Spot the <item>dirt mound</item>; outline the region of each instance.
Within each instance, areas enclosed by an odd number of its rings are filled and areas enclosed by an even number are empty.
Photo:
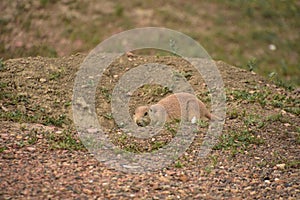
[[[203,141],[202,134],[207,128],[205,121],[199,124],[198,134],[188,151],[172,165],[159,171],[142,174],[127,174],[108,168],[88,153],[77,137],[72,120],[72,99],[74,79],[85,56],[78,54],[70,57],[58,58],[44,58],[40,57],[6,60],[0,68],[0,166],[1,172],[0,197],[5,199],[16,198],[56,198],[61,199],[69,197],[110,198],[126,199],[131,198],[159,199],[190,198],[230,198],[235,197],[246,198],[295,199],[299,198],[300,134],[300,109],[299,93],[281,88],[253,73],[233,67],[221,61],[216,62],[224,81],[226,94],[227,117],[223,132],[219,142],[207,158],[199,160],[197,153]],[[105,126],[109,138],[117,145],[126,150],[137,153],[159,149],[172,139],[172,134],[161,135],[147,140],[138,140],[119,132],[112,117],[110,107],[110,96],[115,84],[126,71],[144,63],[162,63],[175,69],[189,81],[198,97],[209,105],[210,99],[207,87],[202,79],[186,61],[178,57],[162,56],[125,56],[112,63],[108,70],[106,70],[96,92],[96,103],[97,113],[100,123]],[[137,105],[153,103],[173,92],[157,85],[151,86],[147,85],[138,89],[132,96],[129,107],[131,114]],[[172,127],[168,131],[174,131]]]

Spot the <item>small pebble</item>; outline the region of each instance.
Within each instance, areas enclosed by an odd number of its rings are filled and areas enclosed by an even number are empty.
[[[269,46],[269,50],[274,51],[278,48],[273,44],[270,44]]]
[[[277,164],[276,167],[278,167],[280,169],[285,169],[285,164],[284,163],[282,164]]]
[[[33,147],[27,147],[27,150],[31,152],[35,151],[37,149]]]
[[[43,83],[47,81],[45,78],[40,78],[40,80],[39,81]]]

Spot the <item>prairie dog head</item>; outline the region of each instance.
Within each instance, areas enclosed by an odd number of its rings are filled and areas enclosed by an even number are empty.
[[[150,123],[149,110],[149,106],[140,106],[135,109],[135,112],[133,118],[135,123],[140,126],[146,126]]]
[[[149,107],[149,116],[151,120],[151,124],[153,125],[157,125],[165,123],[167,115],[165,108],[161,105],[160,104],[156,104]]]
[[[141,106],[136,108],[135,113],[133,117],[135,123],[139,126],[146,126],[150,124],[151,121],[151,125],[163,124],[166,120],[167,115],[165,109],[162,105],[156,104],[149,107],[150,106]]]

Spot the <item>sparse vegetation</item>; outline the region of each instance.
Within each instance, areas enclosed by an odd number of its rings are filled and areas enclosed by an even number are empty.
[[[230,150],[233,156],[237,154],[238,153],[242,153],[249,148],[248,147],[248,146],[253,145],[260,145],[264,143],[264,140],[261,138],[253,134],[249,131],[248,130],[244,130],[239,132],[235,131],[230,131],[229,133],[221,135],[220,140],[220,142],[216,145],[215,145],[213,149],[218,150]]]
[[[187,34],[200,43],[215,60],[220,59],[237,66],[265,75],[275,72],[277,76],[277,84],[289,88],[290,83],[299,85],[299,67],[298,63],[299,57],[299,36],[298,32],[300,7],[297,1],[289,0],[285,2],[279,1],[245,1],[241,0],[224,2],[207,0],[184,5],[179,1],[168,6],[159,2],[147,2],[141,3],[137,0],[131,1],[113,2],[99,6],[102,9],[94,9],[98,6],[90,6],[90,4],[99,5],[95,2],[70,1],[60,2],[56,0],[40,0],[35,4],[28,2],[21,2],[14,8],[10,2],[4,2],[5,6],[12,9],[5,9],[3,15],[0,19],[0,23],[3,28],[3,37],[0,43],[0,57],[6,59],[14,57],[34,56],[38,55],[52,57],[68,55],[80,51],[88,52],[105,39],[116,33],[137,27],[146,26],[164,26]],[[169,45],[173,53],[178,52],[178,44],[171,40]],[[12,39],[14,32],[24,32],[24,36],[16,41]],[[54,9],[57,14],[50,17],[47,11]],[[13,23],[19,25],[12,28],[8,25]],[[210,15],[216,11],[221,11],[216,15]],[[65,10],[57,9],[65,5]],[[90,23],[85,23],[90,19],[95,19]],[[44,23],[34,23],[42,19]],[[200,9],[207,12],[199,12]],[[107,27],[100,30],[99,27]]]
[[[178,130],[179,125],[179,121],[175,121],[173,122],[169,122],[164,124],[164,128],[168,131],[174,136],[175,136]]]
[[[32,130],[26,137],[27,141],[29,145],[34,145],[38,140],[37,134],[38,134],[36,130]]]
[[[299,118],[296,114],[299,106],[298,94],[276,86],[253,73],[231,67],[221,62],[217,62],[219,68],[222,73],[228,100],[226,104],[228,115],[218,144],[202,158],[198,154],[210,149],[209,143],[204,138],[213,139],[204,130],[207,126],[206,121],[199,121],[198,126],[194,125],[196,134],[194,140],[185,153],[179,157],[171,155],[175,162],[160,170],[138,174],[128,174],[114,170],[97,161],[98,157],[102,152],[93,151],[89,154],[75,134],[74,125],[70,120],[71,103],[77,106],[78,101],[72,102],[73,82],[77,69],[85,56],[77,55],[71,57],[52,59],[42,57],[10,60],[5,62],[5,70],[0,72],[0,153],[1,165],[10,167],[1,167],[1,174],[4,179],[0,188],[7,199],[16,197],[25,198],[39,195],[40,199],[57,197],[62,199],[86,195],[88,199],[92,195],[103,199],[113,197],[109,194],[135,194],[134,198],[153,198],[153,193],[159,198],[177,198],[175,194],[184,199],[192,198],[200,193],[213,197],[228,198],[234,197],[259,199],[263,198],[278,199],[297,195],[297,183],[299,163],[297,148],[300,142]],[[97,91],[95,108],[105,135],[117,148],[111,150],[121,156],[124,150],[141,155],[150,152],[156,153],[176,137],[179,121],[167,124],[161,132],[146,139],[137,138],[130,135],[131,131],[123,131],[111,118],[110,95],[115,83],[109,74],[104,76]],[[189,66],[177,57],[129,56],[125,55],[111,65],[111,71],[119,77],[126,70],[146,62],[170,63],[180,72],[189,72]],[[130,114],[139,105],[149,105],[159,100],[170,91],[156,85],[139,89],[130,95],[129,110]],[[97,150],[106,147],[106,140],[90,137],[99,134],[98,129],[90,127],[82,140],[87,149]],[[192,73],[189,82],[201,99],[209,98],[210,94],[199,75]],[[67,76],[55,74],[45,66],[54,66],[59,67],[63,66]],[[114,155],[104,162],[118,165]],[[83,185],[91,190],[82,191],[78,184]],[[51,183],[39,188],[40,182]],[[82,110],[90,111],[83,103]],[[18,180],[11,185],[9,180]],[[135,165],[127,165],[126,167],[138,167]],[[196,196],[201,199],[208,196]],[[41,82],[41,77],[48,80]],[[250,188],[247,183],[253,183]],[[124,9],[124,16],[128,12]],[[95,82],[89,82],[94,86]],[[257,67],[261,66],[259,61]]]
[[[104,116],[105,118],[110,120],[114,118],[113,117],[112,113],[106,113]]]
[[[85,149],[85,148],[81,142],[80,140],[74,138],[74,135],[69,131],[64,131],[60,132],[52,133],[48,134],[44,134],[47,139],[50,145],[50,149],[58,149],[75,150],[81,150]]]
[[[204,128],[208,127],[209,123],[210,122],[206,121],[199,119],[201,120],[197,120],[197,125],[202,128]]]
[[[7,149],[5,146],[4,147],[0,147],[0,153],[1,153]]]
[[[164,146],[165,144],[166,143],[161,141],[157,141],[155,142],[154,142],[152,146],[152,150],[156,150]]]
[[[3,58],[0,58],[0,71],[3,71],[5,69],[5,65],[3,63]]]
[[[176,161],[174,166],[177,168],[182,168],[183,166],[183,165],[180,161]]]
[[[1,199],[163,199],[299,199],[299,159],[300,129],[299,124],[300,106],[299,93],[294,89],[300,86],[299,56],[300,48],[300,5],[298,0],[272,1],[254,1],[236,0],[230,1],[208,0],[187,2],[181,0],[173,2],[129,0],[118,1],[76,0],[27,0],[25,1],[1,1],[0,68],[0,195]],[[206,134],[204,130],[208,124],[199,120],[195,139],[187,151],[172,164],[160,170],[151,172],[130,174],[113,169],[97,161],[97,154],[89,154],[75,134],[74,125],[71,121],[72,115],[72,97],[74,76],[85,56],[75,53],[80,52],[88,53],[97,45],[114,34],[133,28],[148,26],[167,27],[186,34],[201,44],[214,60],[222,60],[232,65],[247,69],[243,71],[218,63],[227,91],[227,115],[222,137],[205,158],[199,158],[198,153],[201,149]],[[183,49],[178,41],[171,39],[166,44],[172,52],[140,50],[132,53],[158,56],[141,57],[134,55],[129,60],[126,56],[111,65],[111,73],[97,89],[97,115],[100,123],[106,125],[104,132],[111,141],[122,149],[141,155],[145,152],[157,150],[168,144],[175,135],[178,128],[174,123],[166,126],[164,132],[145,140],[139,140],[124,133],[113,122],[110,105],[112,92],[116,79],[112,79],[111,75],[122,76],[127,70],[140,65],[142,61],[162,63],[175,68],[179,74],[187,79],[201,99],[209,106],[210,94],[200,76],[189,70],[189,66],[173,55]],[[131,114],[136,105],[150,105],[173,91],[159,86],[145,86],[130,96],[129,110]],[[85,140],[87,147],[101,148],[103,143],[88,137]],[[116,164],[115,157],[111,155],[106,162]],[[262,79],[254,73],[264,75],[267,79]],[[27,58],[19,58],[38,55],[43,57]],[[88,85],[95,86],[95,82],[89,80]],[[125,46],[130,48],[128,41],[124,41]],[[44,57],[61,57],[58,59],[50,59]],[[54,70],[51,65],[63,70]],[[185,51],[194,51],[187,47]],[[146,41],[151,37],[145,35]]]
[[[62,115],[57,116],[59,117],[45,117],[44,120],[43,124],[46,125],[52,125],[60,127],[62,127],[63,124],[67,124],[66,115],[62,114]]]
[[[112,102],[111,101],[111,91],[108,89],[104,87],[101,87],[100,89],[100,93],[101,93],[108,103]]]
[[[241,100],[245,100],[250,103],[252,103],[256,102],[260,104],[263,108],[265,106],[267,102],[267,98],[270,93],[266,91],[254,91],[250,92],[245,90],[233,90],[235,91],[231,91],[230,95],[233,95],[234,99]]]

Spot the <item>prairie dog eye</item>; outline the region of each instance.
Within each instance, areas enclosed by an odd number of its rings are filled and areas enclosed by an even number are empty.
[[[144,116],[147,116],[148,114],[148,112],[146,112],[145,111]]]

